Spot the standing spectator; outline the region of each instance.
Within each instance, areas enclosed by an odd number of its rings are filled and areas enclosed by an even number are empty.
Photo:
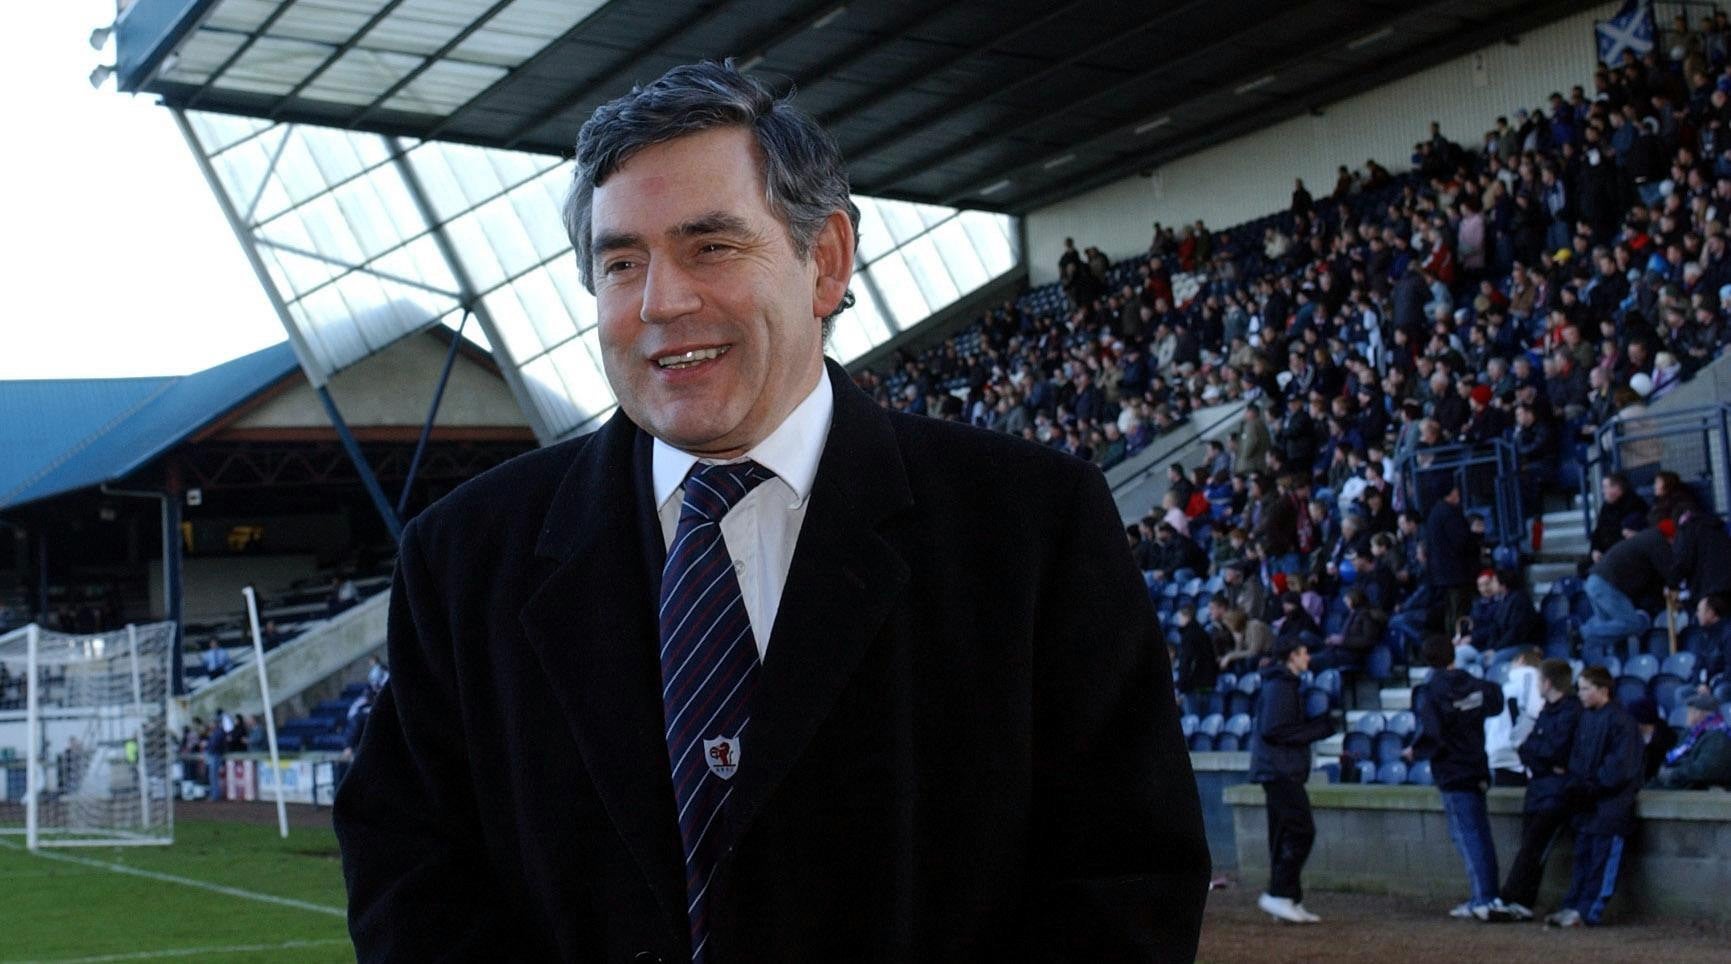
[[[1187,697],[1211,692],[1215,687],[1219,672],[1212,640],[1196,620],[1194,606],[1186,602],[1177,609],[1179,643],[1176,662],[1177,676],[1176,685],[1178,692]]]
[[[1673,590],[1687,585],[1692,597],[1698,599],[1731,591],[1731,535],[1727,534],[1725,523],[1703,506],[1688,504],[1679,514],[1676,521],[1676,537],[1673,547],[1673,563],[1668,582]]]
[[[1309,668],[1309,651],[1302,641],[1290,638],[1277,642],[1272,653],[1274,661],[1260,671],[1262,682],[1257,694],[1250,748],[1250,781],[1261,784],[1265,794],[1270,854],[1270,884],[1258,900],[1258,906],[1277,919],[1294,923],[1319,923],[1321,918],[1302,907],[1301,873],[1315,840],[1315,829],[1305,785],[1311,770],[1310,744],[1331,737],[1335,726],[1327,715],[1306,719],[1300,697],[1299,677]]]
[[[1439,788],[1452,839],[1465,864],[1472,897],[1449,911],[1457,919],[1502,920],[1510,916],[1499,894],[1496,856],[1484,797],[1491,781],[1485,747],[1485,719],[1503,711],[1502,690],[1455,667],[1455,647],[1445,635],[1427,637],[1422,652],[1433,673],[1415,696],[1419,726],[1414,742],[1403,754],[1410,760],[1430,760],[1434,784]]]
[[[1430,509],[1424,528],[1424,546],[1427,584],[1431,591],[1432,605],[1443,605],[1444,625],[1453,626],[1469,607],[1477,559],[1477,549],[1461,505],[1462,494],[1458,482],[1450,481],[1448,490]]]
[[[222,770],[228,736],[223,723],[224,711],[219,708],[204,734],[203,745],[203,754],[207,772],[208,800],[219,801],[223,799],[222,786]]]
[[[1260,472],[1265,466],[1266,456],[1272,444],[1269,432],[1260,406],[1253,402],[1245,408],[1243,421],[1239,429],[1236,454],[1234,462],[1238,470],[1244,472]]]
[[[1612,700],[1612,677],[1603,667],[1593,666],[1582,671],[1576,685],[1583,709],[1567,769],[1566,795],[1573,813],[1573,824],[1576,832],[1571,886],[1560,910],[1545,919],[1549,926],[1570,927],[1601,923],[1605,907],[1614,895],[1626,842],[1636,825],[1635,798],[1641,783],[1642,748],[1636,723],[1623,708]]]
[[[1532,732],[1543,705],[1540,680],[1541,651],[1533,646],[1521,651],[1510,664],[1507,678],[1502,685],[1505,710],[1486,719],[1486,748],[1494,786],[1524,787],[1530,781],[1518,750]]]
[[[1663,765],[1649,786],[1668,789],[1707,789],[1716,787],[1731,789],[1731,730],[1711,695],[1696,693],[1685,702],[1686,714],[1684,735],[1666,756]]]
[[[1649,616],[1636,606],[1635,600],[1657,595],[1672,569],[1672,557],[1669,536],[1675,532],[1675,522],[1663,518],[1659,523],[1613,545],[1590,571],[1584,586],[1594,614],[1579,627],[1584,644],[1583,655],[1589,660],[1613,653],[1627,638],[1645,633],[1652,626]]]
[[[1530,774],[1523,806],[1521,841],[1500,896],[1509,915],[1519,921],[1531,921],[1546,857],[1556,836],[1567,827],[1571,816],[1566,800],[1567,766],[1572,751],[1574,735],[1582,711],[1580,702],[1573,691],[1571,666],[1562,659],[1547,659],[1539,665],[1539,694],[1544,702],[1531,731],[1519,747],[1519,758]]]

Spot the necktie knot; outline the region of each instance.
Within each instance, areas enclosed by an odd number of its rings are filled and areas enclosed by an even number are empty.
[[[753,461],[721,464],[708,464],[698,463],[687,477],[682,504],[681,523],[688,516],[694,514],[707,521],[718,522],[755,487],[773,476],[772,472]]]

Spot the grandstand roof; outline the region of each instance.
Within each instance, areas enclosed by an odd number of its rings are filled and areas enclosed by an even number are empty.
[[[799,86],[802,104],[835,133],[849,159],[856,192],[877,197],[1021,213],[1365,90],[1591,6],[1581,0],[1306,0],[1288,3],[1230,0],[1136,4],[1110,0],[899,0],[867,4],[810,0],[134,0],[116,29],[120,88],[155,93],[174,106],[565,156],[579,123],[598,104],[682,61],[731,55],[774,82]]]
[[[0,510],[125,478],[218,418],[299,370],[295,358],[286,342],[193,374],[177,377],[0,381]]]

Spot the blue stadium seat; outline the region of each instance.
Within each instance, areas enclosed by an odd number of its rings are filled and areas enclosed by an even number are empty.
[[[1227,695],[1224,712],[1228,717],[1240,715],[1247,716],[1254,711],[1255,701],[1255,696],[1237,690]]]
[[[1192,734],[1188,741],[1189,749],[1193,752],[1211,752],[1213,748],[1213,737],[1199,731]]]
[[[1698,658],[1695,653],[1689,651],[1682,650],[1665,658],[1661,666],[1661,672],[1673,675],[1685,680],[1694,679],[1698,663]]]
[[[1224,726],[1224,731],[1243,738],[1249,737],[1252,729],[1252,718],[1247,714],[1237,714],[1228,718]]]
[[[328,733],[319,735],[313,738],[311,749],[319,751],[338,752],[344,749],[344,740],[342,734]]]
[[[1216,691],[1223,693],[1227,693],[1236,689],[1237,681],[1237,676],[1230,672],[1223,672],[1218,675],[1217,680]]]
[[[1385,728],[1386,721],[1384,715],[1379,712],[1367,712],[1354,720],[1349,727],[1349,731],[1362,733],[1372,736],[1382,732]]]
[[[1313,683],[1314,687],[1325,692],[1330,696],[1331,700],[1338,701],[1342,687],[1340,673],[1334,669],[1326,669],[1317,674]]]
[[[1395,760],[1380,765],[1377,769],[1376,782],[1389,785],[1399,785],[1407,782],[1408,770],[1403,761]]]
[[[1613,698],[1625,707],[1631,705],[1633,701],[1647,696],[1647,684],[1645,680],[1638,677],[1625,675],[1616,678],[1613,691]]]
[[[1380,766],[1400,759],[1404,748],[1405,739],[1398,733],[1385,731],[1376,735],[1374,739],[1374,758]]]
[[[1340,767],[1339,763],[1325,763],[1317,768],[1326,775],[1327,781],[1331,784],[1338,784],[1340,781]]]
[[[1181,717],[1181,729],[1183,734],[1187,739],[1196,733],[1199,723],[1199,718],[1196,714],[1187,713]]]
[[[1603,655],[1585,660],[1585,666],[1602,666],[1614,678],[1623,675],[1621,659],[1613,655]]]
[[[1221,733],[1214,739],[1212,748],[1214,752],[1241,752],[1241,739],[1238,735],[1231,733]]]
[[[1669,631],[1662,624],[1649,631],[1643,640],[1644,652],[1657,658],[1669,653],[1670,649],[1669,638]]]
[[[1358,782],[1362,784],[1370,784],[1376,782],[1377,769],[1374,763],[1367,759],[1365,760],[1359,760],[1356,766],[1358,774]]]
[[[1238,692],[1248,695],[1253,695],[1259,691],[1262,683],[1261,673],[1252,672],[1242,675],[1237,681],[1236,688]]]
[[[1565,625],[1570,615],[1570,606],[1569,597],[1554,587],[1546,594],[1541,605],[1541,616],[1548,631],[1560,625]]]
[[[1686,689],[1685,679],[1669,673],[1659,673],[1648,682],[1648,692],[1662,714],[1667,713],[1676,706],[1681,704],[1692,689]]]
[[[1326,715],[1332,706],[1330,695],[1324,690],[1314,686],[1304,691],[1304,706],[1306,718],[1313,718]]]
[[[1685,703],[1680,703],[1671,710],[1666,721],[1672,728],[1682,730],[1687,724],[1687,717],[1688,707]]]
[[[1403,738],[1410,738],[1417,730],[1416,718],[1413,712],[1409,710],[1402,710],[1388,715],[1386,730],[1400,734]]]
[[[1623,668],[1622,675],[1638,678],[1644,682],[1652,679],[1660,670],[1660,664],[1658,659],[1650,653],[1641,653],[1631,658]]]
[[[1407,779],[1409,784],[1429,786],[1434,784],[1431,769],[1431,764],[1429,760],[1420,760],[1414,762],[1408,769]]]
[[[1486,680],[1501,686],[1507,682],[1510,670],[1510,661],[1499,661],[1493,663],[1485,675]]]
[[[1211,738],[1218,735],[1224,727],[1225,719],[1222,715],[1216,713],[1208,715],[1201,720],[1198,727],[1198,732]]]
[[[1357,731],[1350,731],[1344,735],[1342,747],[1344,753],[1348,754],[1357,759],[1368,759],[1374,754],[1374,744],[1372,735]]]
[[[1379,682],[1386,681],[1394,676],[1394,654],[1387,646],[1379,645],[1371,650],[1366,661],[1365,675],[1371,679]]]

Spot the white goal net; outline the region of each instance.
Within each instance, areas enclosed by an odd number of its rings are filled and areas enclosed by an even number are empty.
[[[44,846],[102,846],[173,843],[171,740],[168,715],[170,651],[174,638],[172,622],[81,635],[59,633],[31,625],[0,636],[0,788],[0,835],[22,835],[31,849]]]

